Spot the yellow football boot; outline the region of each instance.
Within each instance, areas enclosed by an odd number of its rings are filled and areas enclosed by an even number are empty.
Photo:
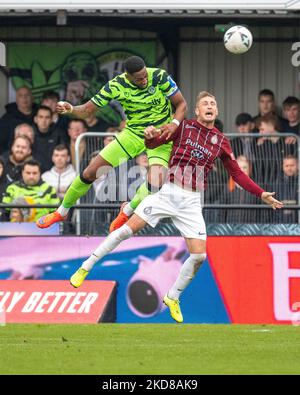
[[[181,323],[183,322],[183,318],[179,304],[180,303],[179,300],[174,300],[169,298],[167,294],[166,294],[163,300],[164,304],[169,307],[170,312],[171,316],[176,322]]]
[[[84,280],[88,274],[89,272],[86,270],[82,268],[80,268],[71,276],[70,280],[70,284],[75,288],[77,288],[81,286]]]

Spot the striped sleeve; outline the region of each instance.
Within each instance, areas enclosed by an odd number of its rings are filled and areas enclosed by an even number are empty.
[[[56,190],[54,187],[50,186],[46,183],[43,184],[43,189],[45,189],[45,191],[43,196],[43,200],[45,203],[54,204],[52,205],[58,204],[60,203],[60,199],[58,198]]]
[[[96,95],[91,98],[91,101],[96,105],[99,107],[101,107],[107,105],[111,100],[115,99],[115,95],[114,93],[115,89],[114,89],[112,81],[109,81],[102,87]]]
[[[166,97],[170,97],[177,93],[179,90],[179,89],[176,83],[171,77],[165,70],[161,70],[160,77],[160,88],[163,93]]]

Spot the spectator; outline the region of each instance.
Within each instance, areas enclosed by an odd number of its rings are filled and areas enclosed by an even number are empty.
[[[284,116],[286,119],[288,121],[284,131],[286,133],[293,133],[297,135],[298,137],[300,134],[300,102],[298,98],[292,96],[288,96],[283,102],[283,112]],[[295,144],[297,140],[294,137],[290,136],[285,139],[286,144]]]
[[[278,120],[274,115],[270,114],[271,115],[261,117],[258,121],[259,132],[262,136],[257,140],[255,148],[254,177],[263,187],[273,182],[278,178],[280,167],[277,163],[281,163],[284,155],[294,153],[295,145],[286,145],[278,130]],[[271,137],[263,136],[269,133]]]
[[[107,132],[114,131],[118,125],[114,124],[110,124],[103,119],[99,117],[96,117],[96,115],[94,113],[87,118],[85,120],[87,124],[87,131],[90,132]]]
[[[285,207],[280,214],[276,213],[276,223],[297,223],[297,211],[293,210],[288,210],[288,205],[290,204],[294,205],[298,204],[298,191],[299,187],[298,170],[298,161],[296,157],[292,155],[287,155],[283,157],[282,166],[282,171],[279,176],[275,183],[275,187],[271,185],[271,188],[275,191],[277,196],[280,196],[280,200],[283,202]]]
[[[17,137],[23,136],[27,136],[31,143],[31,146],[33,146],[34,142],[34,130],[32,126],[28,124],[24,123],[17,126],[16,127],[14,131],[14,139],[18,138]],[[5,162],[6,161],[7,161],[9,157],[10,153],[10,150],[6,150],[8,151],[3,152],[2,156]]]
[[[87,124],[87,132],[106,132],[115,133],[118,129],[118,125],[114,124],[110,124],[105,120],[92,114],[91,116],[85,119],[85,120]],[[105,146],[104,143],[104,138],[107,138],[105,137],[99,137],[95,138],[94,136],[93,140],[95,145],[96,143],[98,148],[99,146],[99,152]],[[113,140],[113,136],[109,136],[110,139]]]
[[[261,117],[273,115],[277,120],[278,127],[277,131],[281,131],[285,130],[287,123],[287,121],[283,118],[277,114],[276,110],[275,97],[274,93],[270,90],[268,89],[264,89],[259,92],[258,99],[259,110],[259,114],[253,118],[253,122],[254,121],[256,125],[255,132],[258,132],[258,127],[257,123]]]
[[[87,126],[85,121],[81,119],[71,119],[69,123],[68,129],[68,133],[70,138],[70,144],[71,162],[74,168],[76,168],[75,146],[76,141],[79,136],[87,131]],[[84,140],[82,140],[80,144],[79,151],[79,155],[81,160],[82,158],[86,148],[86,144]]]
[[[17,125],[24,123],[29,123],[27,124],[33,125],[33,120],[35,112],[36,106],[33,102],[32,94],[29,88],[24,86],[16,90],[16,102],[6,105],[6,112],[3,116],[0,121],[0,153],[9,150],[14,139],[14,131]]]
[[[9,221],[12,222],[33,222],[33,220],[36,214],[36,208],[33,208],[30,207],[26,208],[13,208],[10,210]],[[28,205],[34,204],[34,200],[32,198],[28,197],[19,197],[14,200],[13,200],[12,204],[19,205]]]
[[[118,126],[115,127],[118,128],[114,130],[121,131],[126,125],[126,115],[122,106],[117,100],[111,100],[109,104],[110,107],[114,110],[116,114],[118,114],[120,118],[120,122]]]
[[[73,167],[70,163],[70,155],[67,147],[61,144],[55,147],[53,152],[52,159],[54,166],[48,171],[42,174],[43,181],[55,188],[60,199],[62,200],[64,196],[67,189],[77,175]]]
[[[56,128],[54,124],[52,124],[52,112],[50,108],[45,106],[40,106],[37,111],[34,121],[36,126],[35,141],[33,148],[34,156],[41,164],[42,168],[42,172],[49,171],[53,164],[52,161],[52,156],[54,148],[58,145],[65,142],[62,137],[62,133],[61,130]]]
[[[31,153],[32,153],[31,144],[30,140],[25,136],[20,136],[15,139],[11,149],[11,153],[5,162],[5,166],[7,182],[10,183],[21,180],[22,173],[22,167],[25,161],[32,158]]]
[[[256,204],[257,200],[254,196],[248,193],[236,183],[233,180],[231,176],[228,181],[227,185],[220,198],[220,202],[224,202],[224,204]],[[251,210],[239,209],[233,209],[231,210],[222,210],[220,222],[229,223],[255,223],[259,222],[259,213]],[[252,167],[250,160],[244,155],[240,155],[236,159],[240,167],[245,174],[251,177]]]
[[[253,154],[253,144],[255,144],[255,139],[248,137],[243,137],[243,134],[247,134],[252,133],[254,127],[254,123],[251,115],[247,113],[241,113],[237,115],[235,122],[238,133],[240,133],[241,137],[236,137],[231,140],[232,149],[236,157],[241,155],[245,155],[249,160],[253,160],[254,155]]]
[[[22,167],[22,180],[13,183],[7,187],[3,197],[2,202],[6,204],[11,204],[18,199],[24,199],[32,204],[49,204],[58,205],[60,201],[56,194],[55,189],[41,180],[41,167],[38,161],[32,159],[25,162]],[[35,221],[42,216],[52,211],[52,209],[36,208],[33,215],[31,215],[30,220]],[[8,220],[10,215],[10,210],[6,209],[4,217]]]
[[[69,118],[65,116],[61,116],[61,115],[57,113],[56,108],[57,104],[60,99],[59,95],[57,92],[49,90],[49,91],[44,92],[43,97],[42,95],[41,106],[45,106],[50,108],[52,112],[52,121],[56,128],[62,130],[64,135],[62,136],[65,141],[68,142],[68,136],[67,132],[68,128]]]
[[[7,187],[8,184],[5,172],[5,163],[3,158],[1,156],[0,158],[0,201],[2,201],[2,196]]]

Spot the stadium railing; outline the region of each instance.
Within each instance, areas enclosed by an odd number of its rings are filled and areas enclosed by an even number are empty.
[[[208,180],[209,188],[204,197],[204,215],[207,225],[232,224],[299,224],[300,207],[299,194],[300,176],[299,172],[289,180],[282,175],[282,161],[285,156],[290,155],[296,159],[299,169],[300,151],[299,137],[293,134],[275,135],[279,138],[277,142],[266,140],[268,144],[256,144],[263,135],[259,134],[243,134],[231,133],[225,135],[230,138],[235,157],[254,180],[267,190],[276,192],[276,197],[285,203],[284,209],[274,211],[257,199],[235,185],[223,167],[220,161],[216,162]],[[70,221],[62,226],[62,234],[74,233],[81,235],[106,234],[111,221],[118,213],[121,201],[128,200],[125,198],[99,202],[99,194],[95,193],[95,188],[91,188],[88,194],[81,199],[80,203],[75,206]],[[76,143],[76,169],[78,173],[88,165],[92,153],[99,151],[99,139],[115,133],[102,133],[90,132],[80,136]],[[162,225],[157,229],[156,234],[172,234],[176,232],[169,220],[162,221]],[[28,205],[5,205],[1,204],[0,209],[11,208],[28,208]],[[80,158],[79,149],[82,139],[86,140],[84,153]],[[295,143],[290,145],[284,143],[287,137],[295,138]],[[56,206],[50,206],[32,205],[32,207],[56,208]],[[266,133],[265,138],[275,137]],[[144,231],[153,234],[153,230],[149,229]],[[116,185],[120,179],[113,178]]]

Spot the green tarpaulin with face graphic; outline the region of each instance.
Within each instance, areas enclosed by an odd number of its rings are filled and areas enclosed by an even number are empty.
[[[128,56],[135,55],[141,56],[149,67],[155,64],[155,42],[149,42],[119,43],[108,44],[103,43],[95,45],[78,46],[69,44],[64,44],[57,46],[46,44],[10,44],[8,50],[9,78],[9,101],[14,101],[15,95],[15,90],[22,86],[28,86],[32,91],[35,101],[39,103],[44,91],[53,90],[59,93],[62,100],[66,100],[75,105],[85,102],[91,98],[106,82],[124,71],[123,63]],[[109,111],[104,111],[104,115],[109,116]]]

